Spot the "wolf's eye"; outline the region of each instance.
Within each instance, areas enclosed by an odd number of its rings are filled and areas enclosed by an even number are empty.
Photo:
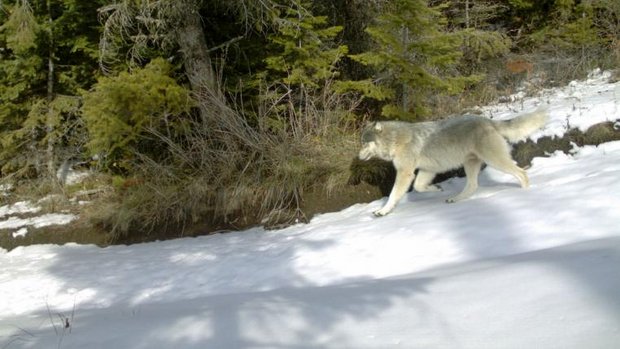
[[[361,140],[362,144],[367,144],[373,141],[374,141],[375,138],[374,135],[368,132],[364,132],[361,136]]]

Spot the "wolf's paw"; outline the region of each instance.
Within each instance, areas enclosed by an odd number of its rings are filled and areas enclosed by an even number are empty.
[[[373,212],[374,216],[379,217],[381,217],[387,215],[391,210],[383,208]]]
[[[426,192],[439,192],[444,190],[439,186],[437,185],[429,185],[423,188],[415,187],[414,188],[415,190],[421,193]]]

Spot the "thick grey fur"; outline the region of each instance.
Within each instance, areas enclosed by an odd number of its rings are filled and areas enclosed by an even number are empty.
[[[393,209],[405,193],[415,178],[414,189],[419,192],[437,191],[441,188],[430,184],[436,174],[463,166],[467,177],[466,185],[461,193],[447,200],[447,202],[456,202],[467,198],[474,193],[478,185],[478,175],[483,162],[503,172],[513,175],[525,189],[529,183],[526,172],[515,164],[510,155],[510,147],[508,142],[517,142],[544,126],[548,119],[547,110],[540,108],[536,111],[505,121],[497,121],[478,116],[462,116],[439,121],[412,123],[397,121],[376,122],[368,125],[361,134],[362,148],[359,153],[359,159],[379,158],[393,163],[397,173],[395,184],[385,205],[373,214],[380,216],[386,215]],[[413,172],[418,169],[417,179]]]

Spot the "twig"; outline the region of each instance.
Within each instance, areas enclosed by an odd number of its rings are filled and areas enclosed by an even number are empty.
[[[238,36],[223,43],[217,46],[211,48],[207,50],[207,53],[212,53],[210,52],[216,51],[220,49],[228,46],[244,38],[244,36]]]
[[[12,344],[19,341],[23,341],[25,342],[28,340],[22,337],[24,336],[15,334],[10,336],[12,339],[7,342],[1,349],[5,349],[9,347]],[[28,331],[21,327],[17,326],[14,326],[17,328],[22,332],[32,338],[35,338],[35,335],[29,331]]]
[[[49,307],[49,304],[46,299],[46,306],[48,313],[49,318],[52,325],[54,329],[57,336],[59,334],[54,322],[53,319],[51,311]]]

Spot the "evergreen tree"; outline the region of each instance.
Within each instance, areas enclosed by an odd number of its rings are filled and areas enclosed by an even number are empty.
[[[214,53],[220,45],[226,45],[226,42],[220,42],[214,34],[219,30],[208,26],[218,24],[204,21],[202,11],[210,11],[209,16],[217,21],[233,21],[243,28],[260,28],[273,19],[272,13],[277,6],[273,0],[256,1],[252,0],[229,1],[223,0],[202,1],[198,0],[180,0],[176,1],[160,0],[149,1],[145,0],[117,0],[101,9],[104,20],[104,29],[102,43],[102,58],[103,68],[107,70],[117,65],[119,71],[124,71],[126,65],[133,67],[140,67],[153,58],[160,56],[170,57],[176,61],[180,62],[194,95],[198,100],[198,109],[203,119],[207,120],[217,116],[221,113],[208,110],[209,106],[226,104],[225,96],[216,67]],[[124,61],[129,56],[129,62]]]
[[[347,52],[347,46],[334,44],[334,38],[343,28],[339,26],[328,26],[326,16],[314,16],[311,10],[311,2],[296,0],[288,5],[276,19],[275,32],[268,36],[269,56],[264,59],[265,69],[256,75],[255,84],[262,85],[263,98],[277,102],[271,116],[272,126],[277,125],[281,127],[287,124],[292,120],[277,120],[281,110],[287,112],[282,114],[289,117],[301,116],[307,112],[306,105],[315,103],[312,99],[325,89],[327,84],[338,77],[337,65]],[[313,105],[313,108],[321,108],[321,106]]]
[[[373,47],[371,37],[365,30],[382,12],[388,0],[313,0],[313,10],[315,14],[326,16],[330,25],[342,27],[342,30],[335,39],[336,41],[346,45],[350,54],[357,54],[371,50]],[[346,58],[339,64],[339,71],[343,78],[356,80],[365,78],[372,73],[372,69],[350,59]]]
[[[460,50],[462,39],[459,35],[444,31],[446,21],[439,8],[429,7],[425,0],[394,0],[387,12],[377,18],[376,24],[366,29],[377,45],[371,51],[351,56],[355,60],[375,68],[378,76],[374,79],[341,84],[340,88],[361,90],[366,96],[387,102],[382,108],[382,115],[390,118],[411,119],[428,114],[427,98],[433,94],[441,93],[454,94],[461,92],[468,84],[478,80],[478,76],[461,76],[455,69],[462,54]]]
[[[320,87],[321,82],[333,77],[336,73],[335,68],[337,62],[343,57],[347,50],[346,46],[338,46],[330,45],[337,34],[343,29],[339,26],[333,26],[327,27],[327,18],[323,16],[315,16],[311,13],[309,1],[294,0],[284,11],[284,15],[277,20],[276,33],[268,37],[269,41],[276,47],[271,56],[265,59],[269,73],[262,73],[271,81],[280,81],[291,86],[304,86],[311,89]]]
[[[0,127],[3,131],[0,135],[0,172],[6,174],[17,171],[27,173],[34,169],[36,174],[54,173],[58,158],[76,154],[83,141],[81,122],[77,113],[79,102],[76,89],[89,86],[94,80],[98,48],[97,9],[100,4],[96,1],[86,3],[78,0],[17,0],[4,2],[0,18]]]
[[[553,5],[549,11],[549,18],[543,27],[533,33],[530,38],[535,45],[549,51],[560,51],[583,54],[588,50],[601,45],[601,39],[597,30],[594,24],[594,9],[591,2],[582,2],[578,3],[573,0],[558,0]]]
[[[448,29],[461,37],[462,41],[461,51],[464,53],[458,70],[466,74],[481,72],[486,68],[485,63],[490,59],[502,57],[508,54],[512,47],[512,41],[507,34],[505,29],[501,28],[499,24],[508,13],[509,7],[503,2],[495,0],[449,0],[441,2],[444,7],[442,12],[446,15],[448,22]]]
[[[553,1],[547,0],[543,1],[527,0],[508,0],[509,12],[508,26],[511,27],[513,36],[521,50],[540,50],[550,52],[563,52],[573,54],[585,49],[601,45],[601,38],[595,26],[596,16],[596,7],[603,5],[611,13],[615,5],[607,6],[602,0],[592,1],[558,0]]]
[[[172,66],[162,58],[153,60],[143,68],[139,68],[113,76],[100,78],[91,91],[83,91],[84,101],[82,109],[84,119],[90,135],[88,150],[94,155],[98,155],[104,167],[116,172],[126,172],[134,166],[130,161],[137,152],[159,159],[164,156],[161,147],[163,141],[157,138],[158,133],[169,139],[177,139],[183,132],[183,114],[188,112],[191,105],[188,91],[182,87],[171,77]]]
[[[600,0],[591,4],[594,8],[594,24],[599,34],[599,39],[605,46],[609,53],[605,56],[610,57],[612,66],[620,66],[620,2],[616,0]]]

